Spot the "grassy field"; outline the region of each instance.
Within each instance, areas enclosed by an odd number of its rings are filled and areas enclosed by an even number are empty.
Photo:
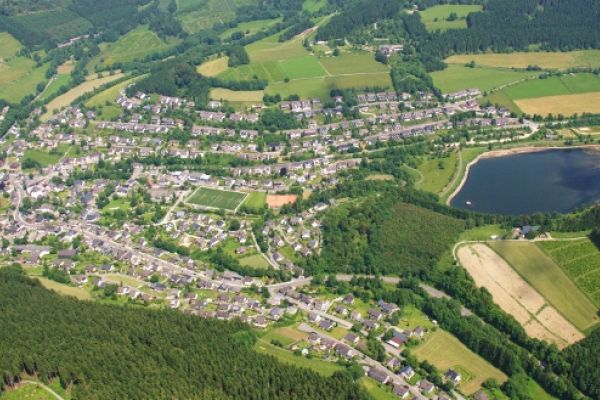
[[[228,66],[228,56],[217,58],[206,62],[197,67],[197,72],[202,75],[211,77],[216,76],[222,73],[227,70]]]
[[[71,296],[75,297],[80,300],[84,300],[91,299],[90,293],[82,289],[62,284],[42,277],[36,277],[45,288],[53,290],[62,295]]]
[[[216,23],[226,23],[234,19],[235,15],[235,9],[239,6],[249,4],[251,0],[228,0],[224,1],[218,0],[208,0],[204,1],[192,0],[177,0],[178,10],[177,18],[181,21],[184,30],[190,33],[195,33],[203,29],[211,28]]]
[[[445,93],[458,91],[469,88],[478,88],[483,91],[487,91],[504,85],[522,80],[529,77],[539,76],[539,72],[515,71],[509,69],[486,67],[479,67],[471,68],[460,65],[449,65],[446,69],[431,73],[435,85]]]
[[[397,400],[399,397],[393,394],[390,386],[382,386],[372,379],[364,377],[358,381],[367,391],[371,395],[374,400]]]
[[[530,99],[515,100],[515,104],[525,113],[532,115],[536,114],[544,116],[550,114],[556,115],[561,114],[565,116],[570,116],[575,114],[590,113],[600,113],[600,92],[577,94],[570,95],[552,96],[540,98]]]
[[[59,161],[63,154],[52,154],[46,151],[31,149],[27,149],[24,154],[24,159],[31,159],[38,162],[42,167],[46,167],[46,166],[55,164]]]
[[[68,85],[71,79],[70,74],[58,74],[54,80],[49,84],[41,95],[40,100],[44,101],[54,95],[59,91],[61,87]]]
[[[47,104],[47,112],[40,118],[44,121],[48,120],[56,110],[58,110],[71,104],[75,100],[84,94],[90,92],[107,83],[109,83],[122,77],[123,73],[118,73],[113,75],[109,75],[102,78],[94,79],[89,80],[73,88],[67,92],[55,98]]]
[[[241,32],[247,35],[252,35],[258,32],[265,30],[281,21],[281,18],[271,19],[257,20],[245,22],[240,23],[235,27],[228,29],[219,35],[220,39],[229,39],[232,34],[236,32]]]
[[[46,81],[46,75],[47,65],[36,67],[35,62],[31,59],[17,55],[21,48],[21,44],[13,37],[10,34],[2,32],[0,35],[0,98],[13,102],[18,102],[24,97],[31,94],[35,94],[37,85],[42,82]]]
[[[391,88],[391,81],[388,67],[375,61],[373,54],[362,51],[343,51],[339,57],[317,57],[308,52],[302,45],[302,38],[297,38],[281,43],[277,40],[279,35],[275,35],[251,44],[246,47],[251,60],[250,64],[228,69],[219,74],[220,78],[234,80],[245,80],[258,78],[270,82],[265,91],[269,94],[279,94],[285,97],[296,94],[303,98],[317,97],[327,99],[332,89],[379,87]],[[224,67],[215,60],[205,64],[199,69],[213,73]]]
[[[445,62],[449,64],[464,64],[474,61],[478,65],[482,66],[508,68],[526,68],[529,66],[535,65],[545,69],[563,69],[579,67],[584,68],[594,68],[600,66],[600,50],[578,50],[580,51],[560,52],[525,52],[473,54],[455,55],[447,58]]]
[[[268,269],[270,265],[265,259],[264,257],[259,254],[254,254],[256,255],[252,255],[245,257],[243,257],[238,260],[239,261],[241,265],[260,269]]]
[[[105,68],[113,64],[121,62],[124,63],[142,59],[156,52],[162,52],[177,44],[177,40],[164,41],[146,26],[141,26],[133,30],[122,36],[115,42],[102,46],[100,54],[92,59],[90,63],[91,70],[97,66]]]
[[[247,195],[246,193],[213,189],[204,187],[200,187],[187,201],[189,203],[205,207],[234,210],[240,205]]]
[[[100,118],[105,119],[110,119],[119,115],[123,111],[120,107],[115,105],[114,101],[119,95],[120,91],[136,81],[146,76],[145,74],[122,82],[115,85],[97,94],[86,101],[84,106],[98,109]],[[106,105],[108,101],[111,105]]]
[[[485,380],[489,378],[494,378],[499,382],[503,382],[508,378],[503,373],[491,365],[481,357],[474,353],[461,343],[458,339],[446,332],[438,329],[437,331],[429,334],[423,342],[411,352],[420,360],[427,360],[443,372],[450,368],[454,369],[460,372],[462,376],[462,382],[459,386],[461,392],[469,395],[477,391]]]
[[[478,5],[437,5],[426,9],[423,11],[419,12],[421,19],[428,31],[444,31],[450,29],[458,29],[467,28],[466,16],[470,13],[481,11],[482,7]],[[455,13],[458,18],[452,22],[447,20],[451,13]]]
[[[582,291],[592,300],[597,307],[600,307],[600,252],[593,242],[586,238],[578,240],[545,242],[538,242],[538,246],[569,274]]]
[[[250,208],[257,209],[263,209],[266,203],[266,193],[264,192],[251,192],[244,202],[243,205]]]
[[[438,194],[449,184],[458,166],[457,161],[457,152],[453,152],[446,158],[436,158],[424,160],[417,168],[423,175],[424,179],[418,187],[423,190]]]
[[[509,98],[514,100],[552,96],[574,94],[581,93],[600,92],[600,78],[596,75],[588,73],[580,73],[578,74],[571,74],[551,77],[546,79],[536,79],[514,85],[504,89]]]
[[[234,91],[227,89],[219,88],[215,88],[210,91],[210,98],[216,100],[227,101],[233,103],[259,103],[263,101],[264,91],[260,90],[254,91]]]
[[[490,243],[490,247],[499,254],[531,285],[551,304],[565,317],[579,329],[585,331],[600,321],[596,313],[597,309],[557,264],[532,242],[514,242],[499,241]]]
[[[269,331],[262,337],[263,341],[271,342],[271,340],[277,340],[281,342],[284,346],[288,346],[294,343],[308,338],[308,334],[300,331],[292,327],[282,327],[280,328],[276,328]]]
[[[270,355],[275,357],[280,361],[289,364],[310,369],[324,376],[331,376],[333,373],[342,369],[339,365],[314,358],[310,359],[302,356],[297,356],[287,350],[277,347],[260,338],[254,348],[257,352]]]
[[[462,160],[461,168],[457,177],[453,182],[453,184],[446,189],[445,193],[440,196],[440,201],[445,202],[447,199],[454,191],[459,185],[463,178],[466,171],[467,165],[481,154],[488,149],[484,147],[469,147],[461,150],[461,154]]]
[[[0,400],[24,400],[28,399],[33,400],[54,400],[55,398],[48,392],[36,385],[30,384],[23,384],[17,388],[4,391],[0,395]]]

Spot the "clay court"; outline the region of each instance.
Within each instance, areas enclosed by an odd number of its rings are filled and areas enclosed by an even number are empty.
[[[297,198],[297,195],[274,195],[268,194],[266,200],[267,203],[270,208],[277,208],[281,207],[286,204],[290,204],[295,202]]]
[[[478,287],[484,287],[491,293],[495,303],[521,323],[529,335],[536,338],[554,342],[561,348],[584,338],[583,334],[578,330],[550,305],[546,301],[540,294],[516,273],[508,263],[490,248],[483,244],[473,244],[459,248],[457,254],[461,264],[471,275]]]

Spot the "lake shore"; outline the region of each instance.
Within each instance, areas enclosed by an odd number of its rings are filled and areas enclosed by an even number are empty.
[[[583,145],[579,146],[544,146],[542,147],[530,146],[493,150],[482,153],[466,165],[465,172],[459,184],[446,200],[446,205],[451,207],[451,202],[461,191],[468,179],[471,167],[481,160],[486,159],[510,156],[519,154],[532,153],[554,150],[585,149],[600,152],[600,145]]]

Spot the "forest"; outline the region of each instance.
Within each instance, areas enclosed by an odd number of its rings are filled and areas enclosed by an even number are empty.
[[[347,207],[341,206],[330,212],[324,222],[323,229],[324,233],[322,257],[324,265],[328,265],[328,270],[361,273],[374,273],[407,275],[417,273],[434,265],[444,251],[449,249],[465,226],[463,221],[409,204],[403,203],[393,196],[384,195],[365,199],[360,205]]]
[[[73,397],[89,399],[140,399],[163,398],[230,399],[357,399],[369,399],[368,395],[344,373],[338,373],[330,378],[325,378],[312,371],[283,364],[271,357],[255,353],[251,348],[255,340],[254,334],[241,322],[224,322],[183,315],[175,311],[161,311],[104,305],[67,298],[46,290],[37,282],[26,277],[18,265],[0,269],[0,354],[0,369],[3,375],[0,387],[5,388],[15,383],[21,371],[36,376],[41,380],[59,379],[63,388],[73,384]]]

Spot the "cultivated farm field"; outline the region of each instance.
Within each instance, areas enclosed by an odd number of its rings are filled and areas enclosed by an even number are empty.
[[[421,19],[428,31],[444,31],[450,29],[456,29],[467,28],[466,16],[470,13],[481,11],[482,7],[479,5],[437,5],[419,12]],[[452,13],[456,14],[457,19],[449,21],[447,19]]]
[[[579,331],[547,302],[544,297],[513,270],[509,264],[489,247],[483,244],[472,244],[460,247],[457,252],[460,263],[469,273],[473,278],[478,287],[485,287],[491,294],[495,302],[506,312],[512,315],[524,328],[527,333],[532,337],[548,341],[554,343],[561,348],[585,338],[583,334]]]
[[[436,366],[440,371],[444,372],[448,369],[451,368],[461,373],[463,379],[458,388],[463,392],[468,395],[472,394],[478,390],[483,382],[491,377],[501,383],[507,380],[506,375],[491,365],[485,360],[478,355],[474,353],[453,336],[442,330],[438,330],[429,334],[422,344],[418,345],[411,353],[420,360],[426,360]]]
[[[75,100],[81,96],[98,88],[103,85],[112,82],[124,76],[121,72],[113,75],[109,75],[101,78],[88,80],[77,86],[65,93],[55,98],[46,105],[48,111],[40,118],[45,121],[52,116],[53,112],[69,105]]]
[[[508,263],[552,305],[581,331],[585,331],[600,321],[597,312],[597,308],[578,288],[562,269],[536,245],[531,242],[517,242],[499,241],[490,243],[490,247],[503,257]]]
[[[235,210],[245,199],[248,194],[246,193],[231,191],[200,187],[190,197],[187,201],[188,203],[204,207],[229,210]]]
[[[472,61],[481,66],[508,68],[526,68],[529,66],[535,65],[545,69],[563,69],[579,67],[580,68],[594,68],[600,66],[600,50],[577,50],[579,51],[559,52],[525,52],[472,54],[456,55],[446,58],[445,62],[449,64],[459,64],[463,65]]]
[[[544,116],[549,114],[570,116],[575,114],[590,113],[600,113],[600,92],[577,94],[557,96],[553,96],[531,99],[515,100],[515,104],[524,112],[531,115],[537,114]]]
[[[538,246],[566,271],[575,282],[580,289],[592,300],[597,307],[600,307],[600,251],[590,239],[584,238],[577,240],[572,240],[545,242],[537,242]]]
[[[504,68],[482,67],[478,67],[472,68],[460,65],[449,65],[445,70],[432,72],[431,75],[435,85],[445,93],[457,91],[469,88],[478,88],[483,91],[488,91],[499,87],[535,77],[540,73],[528,71],[518,71]]]

